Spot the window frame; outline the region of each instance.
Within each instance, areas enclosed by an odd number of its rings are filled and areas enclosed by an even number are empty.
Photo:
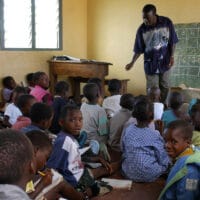
[[[30,48],[7,48],[5,47],[4,32],[4,5],[3,1],[5,0],[0,0],[0,51],[58,51],[63,50],[63,40],[62,35],[63,37],[62,28],[62,0],[58,0],[59,4],[59,41],[59,47],[57,48],[36,48],[35,34],[35,0],[31,0],[31,10],[32,14],[31,18],[32,22],[32,47]]]

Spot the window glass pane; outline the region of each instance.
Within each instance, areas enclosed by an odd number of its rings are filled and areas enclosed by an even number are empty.
[[[36,16],[35,20],[36,26],[35,24],[36,36],[36,48],[59,48],[59,0],[35,0],[35,16]]]
[[[31,40],[31,33],[32,29],[31,22],[31,0],[4,0],[4,32],[5,30],[4,39],[4,44],[5,48],[30,48],[32,47]]]

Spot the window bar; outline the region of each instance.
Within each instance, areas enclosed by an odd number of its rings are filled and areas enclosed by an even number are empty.
[[[35,49],[36,48],[35,39],[35,33],[36,35],[35,28],[35,0],[31,0],[32,2],[32,9],[31,9],[32,11],[31,15],[32,13],[32,49]]]
[[[4,49],[5,48],[4,39],[4,33],[5,35],[4,30],[4,5],[3,0],[0,0],[0,49]]]

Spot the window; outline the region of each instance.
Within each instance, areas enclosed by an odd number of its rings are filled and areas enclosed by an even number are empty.
[[[26,50],[51,49],[53,50],[62,48],[61,44],[61,0],[0,0],[0,49],[11,50]]]

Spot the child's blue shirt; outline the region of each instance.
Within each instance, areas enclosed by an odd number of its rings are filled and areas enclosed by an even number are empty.
[[[55,141],[52,153],[47,163],[47,166],[56,170],[63,175],[64,179],[68,182],[73,186],[76,187],[82,175],[84,170],[84,166],[81,160],[81,156],[79,150],[79,146],[77,140],[71,135],[62,131],[58,134],[58,135]]]
[[[164,112],[161,119],[164,123],[164,128],[166,128],[170,122],[177,120],[178,120],[177,116],[174,114],[173,110],[170,109],[165,111]]]
[[[155,130],[151,130],[150,128],[139,128],[132,124],[126,129],[122,139],[122,147],[123,155],[122,170],[126,178],[139,182],[151,182],[153,181],[166,172],[170,163],[170,160],[165,150],[164,145],[164,141],[159,132]]]
[[[200,199],[200,152],[196,151],[193,155],[185,156],[182,157],[178,159],[173,167],[170,172],[167,180],[166,185],[161,194],[159,199],[164,200],[196,200]]]

